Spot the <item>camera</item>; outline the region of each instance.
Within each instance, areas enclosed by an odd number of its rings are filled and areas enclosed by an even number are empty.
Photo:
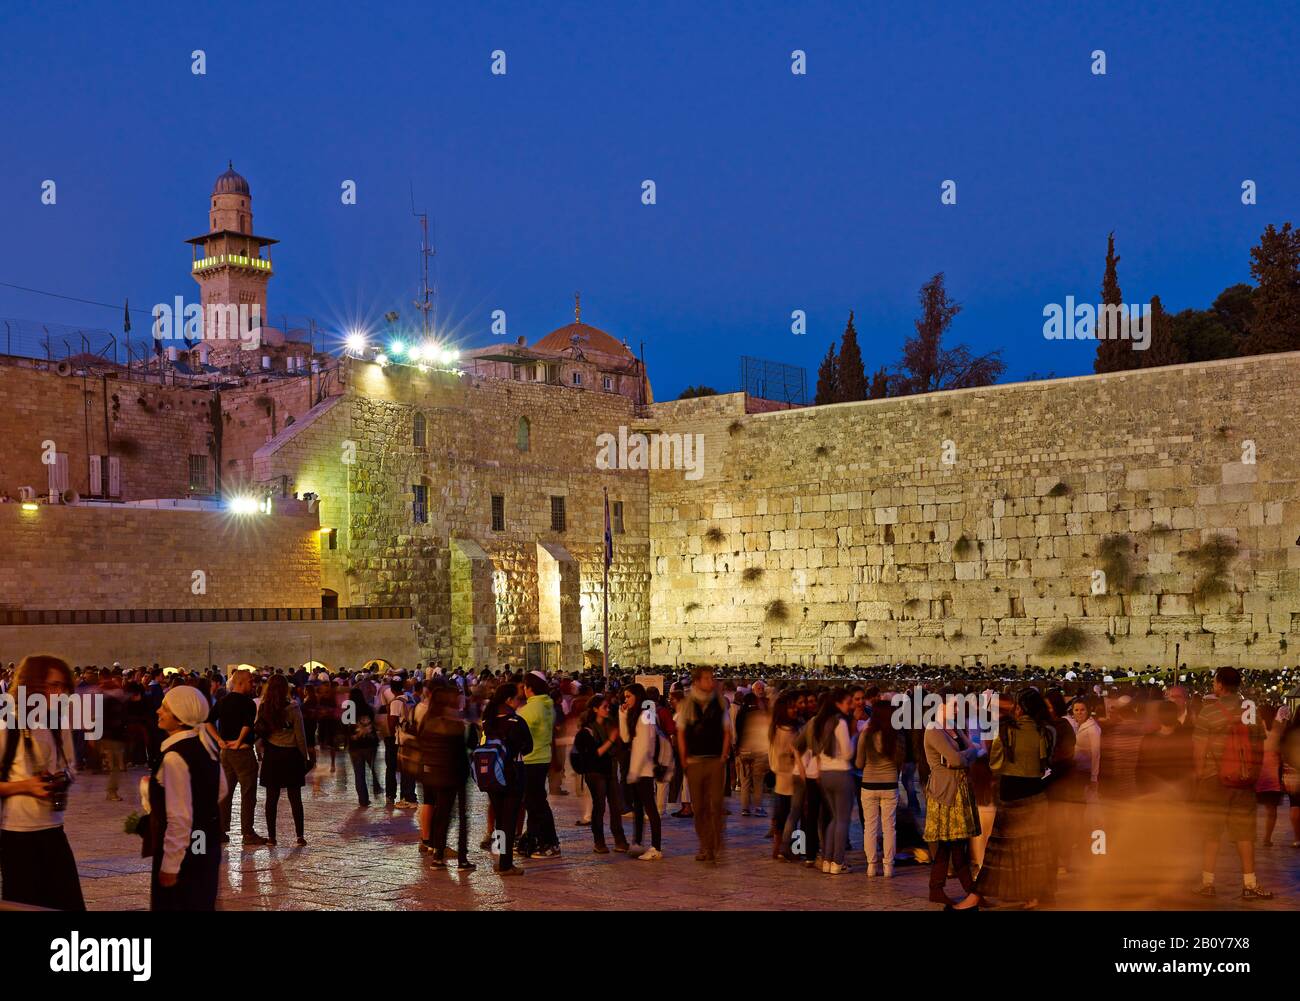
[[[49,801],[52,810],[59,812],[65,811],[67,804],[67,791],[72,782],[72,777],[66,768],[56,772],[43,771],[40,778],[50,787],[51,793]]]

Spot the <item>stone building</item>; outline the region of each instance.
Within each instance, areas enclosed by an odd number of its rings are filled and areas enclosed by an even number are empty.
[[[365,659],[575,667],[596,658],[603,639],[605,497],[610,503],[609,628],[611,659],[622,664],[797,663],[819,668],[903,660],[1271,667],[1295,662],[1300,635],[1300,471],[1296,420],[1280,402],[1300,379],[1300,352],[791,410],[740,393],[655,404],[644,367],[625,342],[580,320],[533,340],[467,351],[459,369],[304,355],[313,365],[233,361],[206,383],[180,390],[110,366],[62,369],[38,359],[0,359],[0,491],[56,489],[54,504],[0,505],[0,648],[20,653],[39,645],[99,659],[194,657],[197,642],[218,644],[212,656],[280,662],[311,656],[339,666]],[[217,181],[203,254],[257,259],[270,241],[253,235],[248,184],[232,171]],[[195,272],[208,300],[264,299],[270,270],[229,262]],[[640,437],[656,445],[698,443],[695,466],[606,461],[600,442]],[[268,511],[243,521],[200,500],[238,498]],[[205,570],[206,591],[191,590],[192,571]]]

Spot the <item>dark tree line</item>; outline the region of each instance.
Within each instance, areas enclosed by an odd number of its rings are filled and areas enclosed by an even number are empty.
[[[989,385],[997,381],[1005,369],[999,351],[976,355],[966,344],[945,347],[944,339],[961,306],[949,297],[944,284],[944,276],[941,271],[923,285],[919,293],[920,315],[914,322],[915,334],[904,343],[901,360],[894,367],[882,366],[867,378],[852,311],[838,347],[832,342],[819,368],[815,404],[833,403],[904,396],[943,390]]]
[[[1300,350],[1300,232],[1288,222],[1279,229],[1270,223],[1251,252],[1250,271],[1256,285],[1238,283],[1224,289],[1207,309],[1187,309],[1172,314],[1165,311],[1158,296],[1151,297],[1151,342],[1148,349],[1136,352],[1127,340],[1099,340],[1093,370],[1100,373],[1285,351]],[[1108,250],[1102,286],[1102,303],[1120,303],[1113,232],[1108,239]]]

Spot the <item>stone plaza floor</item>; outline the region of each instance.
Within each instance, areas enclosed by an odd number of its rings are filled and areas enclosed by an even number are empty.
[[[855,818],[852,830],[852,872],[832,878],[801,866],[771,860],[766,817],[742,817],[737,799],[728,798],[727,852],[721,865],[695,863],[696,840],[690,819],[664,818],[664,860],[646,863],[622,854],[594,855],[589,830],[578,826],[578,796],[551,796],[563,850],[560,859],[524,861],[525,876],[507,880],[491,872],[491,857],[478,849],[486,824],[486,797],[471,788],[471,857],[480,867],[472,873],[432,868],[417,851],[419,836],[415,811],[387,808],[381,797],[365,810],[357,807],[348,757],[341,753],[334,773],[325,754],[304,788],[307,848],[297,848],[287,802],[281,797],[277,847],[240,848],[237,795],[231,844],[224,846],[219,910],[393,910],[536,909],[581,910],[634,909],[705,910],[778,909],[935,910],[925,897],[929,866],[900,866],[891,880],[866,877],[860,826]],[[122,832],[123,820],[136,806],[135,791],[144,769],[134,769],[123,783],[123,802],[105,802],[106,777],[83,773],[74,788],[66,826],[78,861],[86,904],[90,910],[141,910],[149,904],[149,860],[139,857],[139,838]],[[1292,838],[1283,807],[1273,848],[1259,848],[1259,882],[1277,893],[1273,901],[1245,904],[1238,899],[1239,864],[1226,848],[1221,856],[1218,900],[1207,900],[1191,893],[1198,873],[1178,874],[1175,889],[1160,896],[1100,903],[1089,896],[1097,875],[1083,871],[1062,876],[1056,909],[1131,907],[1175,910],[1294,909],[1300,898],[1300,851],[1289,848]],[[260,787],[256,829],[265,835]]]

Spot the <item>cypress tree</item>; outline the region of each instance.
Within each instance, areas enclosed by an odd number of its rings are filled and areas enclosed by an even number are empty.
[[[828,351],[819,368],[814,404],[818,405],[839,402],[838,359],[836,353],[836,346],[833,341],[829,346]]]
[[[1247,355],[1300,349],[1300,230],[1293,230],[1289,221],[1278,231],[1271,223],[1262,234],[1259,245],[1251,249],[1251,272],[1256,281],[1256,288],[1251,298],[1252,312],[1240,353]]]
[[[1184,349],[1171,316],[1165,312],[1158,296],[1153,296],[1150,305],[1150,315],[1146,325],[1151,337],[1150,345],[1145,351],[1137,352],[1139,356],[1139,367],[1146,368],[1180,364],[1186,361]]]
[[[1117,265],[1120,259],[1114,252],[1114,231],[1109,234],[1106,262],[1101,291],[1101,302],[1103,309],[1096,319],[1095,331],[1098,341],[1094,363],[1094,371],[1098,373],[1117,371],[1139,367],[1140,361],[1136,358],[1129,341],[1115,338],[1103,338],[1107,331],[1105,306],[1122,306],[1123,300],[1117,277]],[[1118,330],[1111,330],[1111,334],[1118,334]]]
[[[867,385],[864,367],[854,324],[854,314],[851,310],[842,338],[838,361],[838,386],[839,402],[854,402],[867,398]]]

